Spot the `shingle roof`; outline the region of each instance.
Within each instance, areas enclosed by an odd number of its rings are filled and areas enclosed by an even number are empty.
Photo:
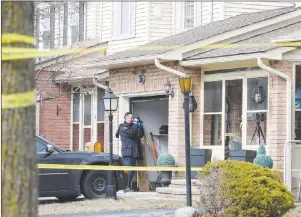
[[[161,54],[172,49],[171,47],[186,45],[220,34],[240,28],[281,15],[295,11],[298,8],[292,7],[287,7],[283,8],[260,12],[250,13],[246,13],[235,16],[224,20],[212,22],[203,26],[197,27],[178,34],[177,34],[137,47],[138,49],[131,49],[113,54],[101,59],[98,59],[98,61],[112,60],[121,59],[144,56],[155,55]],[[155,47],[157,46],[164,47],[164,49],[143,49],[138,50],[143,46],[150,47]]]
[[[233,55],[244,54],[248,54],[255,53],[264,52],[273,48],[276,48],[273,46],[256,46],[252,47],[248,47],[228,48],[221,48],[208,51],[205,51],[201,53],[186,57],[185,60],[209,58],[227,56]],[[236,43],[231,43],[234,44],[259,44],[270,43],[271,39],[275,38],[276,37],[285,35],[288,33],[292,33],[300,30],[301,28],[301,22],[299,22],[274,30],[265,32],[249,38],[247,39],[242,40]]]

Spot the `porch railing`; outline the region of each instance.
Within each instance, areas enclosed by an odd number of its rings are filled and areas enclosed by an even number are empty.
[[[286,142],[284,150],[284,182],[288,189],[295,195],[295,199],[300,202],[301,198],[300,192],[301,184],[301,140],[291,140]]]

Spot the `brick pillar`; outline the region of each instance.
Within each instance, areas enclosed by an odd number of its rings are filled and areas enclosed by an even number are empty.
[[[268,141],[267,152],[272,158],[274,162],[274,168],[283,168],[284,154],[284,147],[286,139],[286,114],[287,116],[286,107],[286,81],[280,77],[270,73],[269,76],[269,94],[268,92],[269,99],[269,118],[268,137]],[[276,61],[271,63],[271,67],[287,74],[291,76],[292,74],[292,66],[293,66],[291,62],[280,62]]]

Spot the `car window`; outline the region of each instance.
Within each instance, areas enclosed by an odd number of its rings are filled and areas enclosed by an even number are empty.
[[[40,152],[45,153],[46,152],[46,148],[45,144],[38,140],[36,140],[36,153],[42,153]]]

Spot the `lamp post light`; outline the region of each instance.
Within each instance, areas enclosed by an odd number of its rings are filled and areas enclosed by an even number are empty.
[[[112,112],[117,111],[118,105],[118,101],[119,97],[115,95],[111,89],[109,88],[108,88],[105,94],[106,95],[102,97],[104,105],[104,110],[109,112],[109,165],[112,166],[113,164],[113,147],[112,140],[113,142],[112,123],[113,117]],[[114,177],[113,175],[114,171],[110,170],[109,169],[108,178],[108,184],[106,190],[106,195],[109,199],[110,198],[116,199],[116,186],[114,185],[113,178]]]
[[[190,99],[191,85],[191,81],[192,81],[190,76],[185,76],[187,77],[180,77],[179,80],[180,89],[184,95],[184,99],[185,127],[185,145],[186,165],[186,200],[187,206],[192,206],[191,185],[191,172],[190,151],[190,133],[189,106]]]

